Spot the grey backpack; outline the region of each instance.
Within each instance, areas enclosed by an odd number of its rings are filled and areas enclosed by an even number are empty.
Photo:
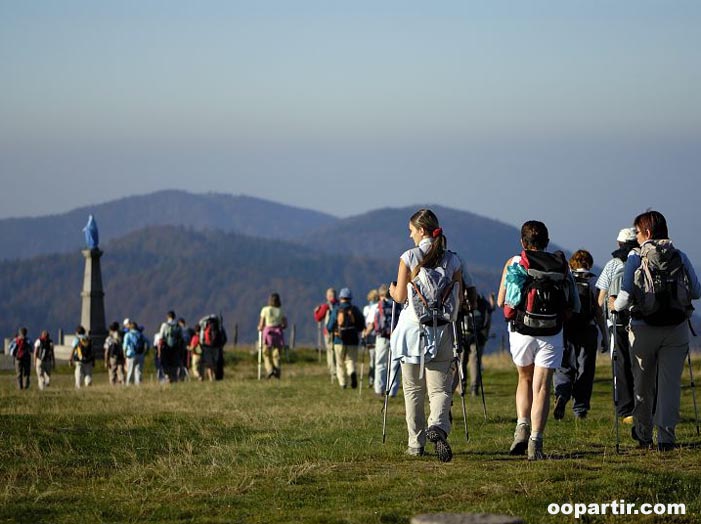
[[[454,321],[457,317],[458,309],[458,288],[457,283],[447,276],[447,268],[448,254],[446,253],[441,265],[434,268],[421,267],[418,273],[411,282],[411,290],[410,297],[411,305],[421,325],[431,325],[435,326],[444,325]]]
[[[654,240],[645,243],[640,250],[641,265],[635,271],[633,282],[633,306],[631,311],[634,318],[641,318],[650,325],[676,325],[687,320],[692,314],[690,281],[680,253],[669,240]]]

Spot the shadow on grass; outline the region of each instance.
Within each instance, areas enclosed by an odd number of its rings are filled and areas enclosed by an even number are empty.
[[[517,462],[527,460],[525,455],[510,455],[505,451],[496,452],[482,451],[468,451],[453,454],[456,456],[475,457],[479,457],[485,460],[500,462]],[[546,453],[547,460],[579,460],[604,455],[604,450],[592,450],[590,451],[581,451],[570,453]]]

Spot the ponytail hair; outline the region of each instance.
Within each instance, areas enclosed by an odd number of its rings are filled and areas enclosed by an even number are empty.
[[[447,240],[443,233],[442,229],[434,212],[429,209],[423,208],[414,213],[410,219],[410,223],[417,229],[422,228],[432,239],[431,246],[421,261],[412,272],[411,276],[412,280],[418,273],[421,267],[434,268],[440,264],[445,254],[447,247]]]

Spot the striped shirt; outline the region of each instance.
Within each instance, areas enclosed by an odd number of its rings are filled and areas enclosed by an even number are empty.
[[[598,279],[595,285],[598,289],[608,292],[612,282],[614,275],[618,269],[625,264],[618,258],[613,258],[607,262],[603,269],[601,274]]]

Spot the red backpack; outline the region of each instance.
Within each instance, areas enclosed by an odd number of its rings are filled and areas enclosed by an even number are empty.
[[[222,324],[222,320],[220,316],[210,315],[200,320],[199,327],[200,325],[199,340],[201,346],[220,348],[224,346],[227,342],[225,333]]]
[[[25,358],[25,355],[29,355],[30,353],[29,349],[29,345],[26,338],[17,337],[15,340],[15,351],[14,355],[17,360]]]
[[[393,328],[392,323],[392,304],[390,300],[382,298],[378,303],[377,309],[375,313],[374,322],[374,331],[377,337],[390,338],[391,333]]]

